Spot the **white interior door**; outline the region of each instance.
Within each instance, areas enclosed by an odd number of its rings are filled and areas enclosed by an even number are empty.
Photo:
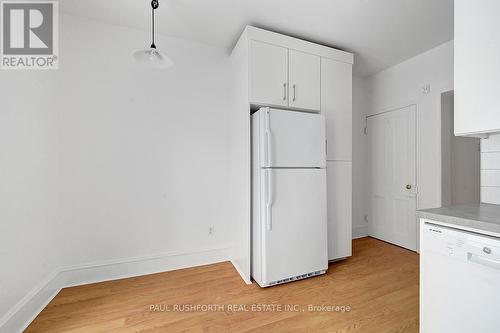
[[[294,50],[289,50],[289,105],[296,108],[312,110],[320,110],[321,92],[321,58],[318,56]]]
[[[327,269],[328,264],[327,253],[327,222],[326,199],[326,169],[266,169],[261,171],[267,193],[263,207],[263,220],[265,225],[263,229],[263,257],[266,262],[263,266],[263,283],[269,283],[304,274]]]
[[[261,116],[261,126],[265,129],[260,131],[261,135],[261,142],[264,149],[261,149],[263,167],[293,167],[297,168],[308,167],[325,167],[326,160],[325,135],[325,116],[318,114],[271,109],[265,108],[258,112],[264,112]]]
[[[416,204],[416,106],[410,106],[368,118],[369,165],[370,181],[369,187],[370,203],[369,223],[370,235],[383,240],[416,251],[417,241],[417,220],[415,216]]]
[[[250,102],[257,104],[281,106],[288,106],[288,49],[283,47],[278,46],[251,40],[249,54],[250,67],[249,71],[250,75]]]

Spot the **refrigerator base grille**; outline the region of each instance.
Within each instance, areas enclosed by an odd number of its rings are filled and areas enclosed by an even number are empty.
[[[270,283],[265,286],[267,287],[283,284],[308,278],[324,274],[326,273],[326,270],[319,270],[321,271],[317,271],[287,278],[281,280],[270,282]]]

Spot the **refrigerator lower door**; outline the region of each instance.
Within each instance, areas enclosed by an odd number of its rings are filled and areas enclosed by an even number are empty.
[[[318,114],[264,108],[259,111],[260,128],[259,131],[260,135],[261,157],[260,155],[261,167],[290,167],[294,168],[313,167],[325,167],[326,162],[326,142],[325,129],[326,125],[324,115]]]
[[[324,273],[328,267],[327,250],[327,222],[326,199],[326,169],[262,169],[263,189],[266,194],[262,196],[262,226],[262,286],[273,285]]]

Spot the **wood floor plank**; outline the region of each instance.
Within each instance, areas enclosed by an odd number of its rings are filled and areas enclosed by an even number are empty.
[[[117,333],[140,332],[146,333],[165,332],[346,332],[350,333],[367,332],[418,332],[418,254],[369,237],[353,240],[353,258],[331,264],[326,275],[279,286],[263,289],[254,284],[246,286],[230,263],[223,263],[63,289],[48,305],[26,330],[26,332]],[[150,306],[155,305],[167,306],[189,304],[225,306],[218,311],[164,312],[150,311]],[[310,312],[309,305],[349,306],[351,311],[333,311],[320,308]],[[273,306],[296,306],[284,311],[268,311],[264,308],[252,309],[255,304]]]

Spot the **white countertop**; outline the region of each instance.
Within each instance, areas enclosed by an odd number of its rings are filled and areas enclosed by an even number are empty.
[[[484,204],[469,204],[467,205],[450,206],[432,209],[418,210],[417,213],[417,217],[425,219],[429,219],[438,222],[442,225],[489,235],[493,236],[500,237],[500,205]]]

